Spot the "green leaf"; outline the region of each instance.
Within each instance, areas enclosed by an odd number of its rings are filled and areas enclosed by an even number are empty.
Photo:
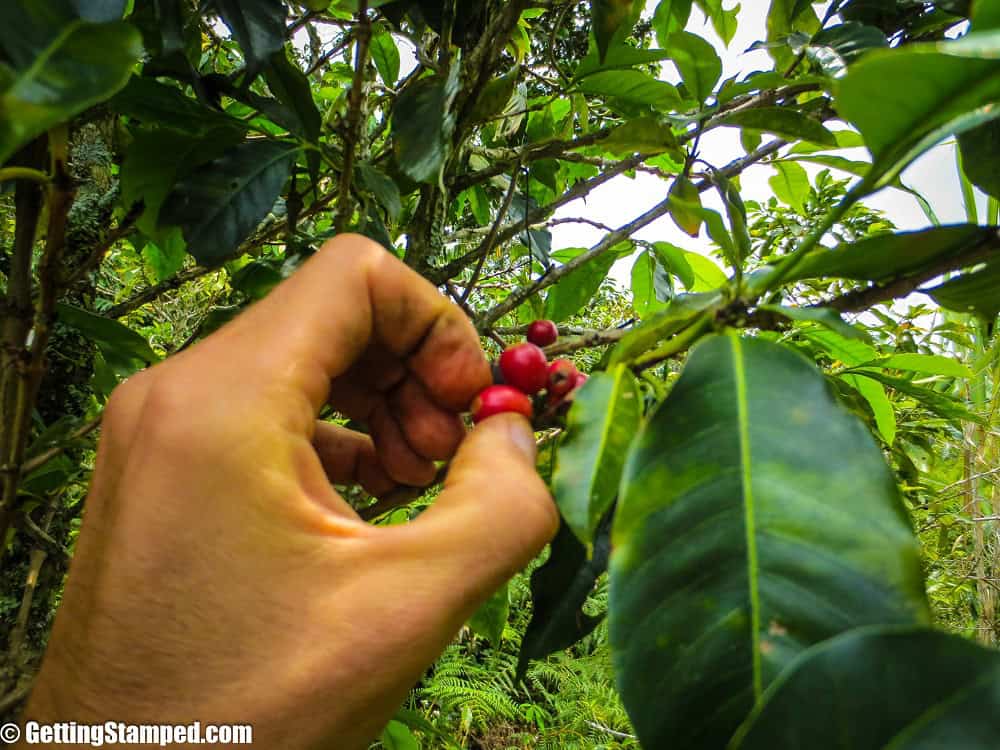
[[[660,0],[655,10],[652,22],[659,46],[666,48],[668,44],[668,38],[672,33],[684,30],[689,18],[692,6],[692,0]]]
[[[615,252],[605,252],[572,271],[551,288],[546,298],[544,317],[557,323],[564,321],[585,307],[592,299],[604,281],[617,256]]]
[[[152,278],[155,283],[161,282],[173,275],[182,268],[186,256],[185,245],[181,231],[176,229],[166,233],[164,238],[158,243],[147,242],[141,251],[143,259],[150,269]]]
[[[279,264],[270,259],[261,259],[248,263],[233,274],[230,283],[231,287],[236,291],[246,295],[250,299],[256,301],[265,298],[284,278]]]
[[[647,74],[636,70],[616,70],[596,73],[585,78],[580,84],[579,90],[584,93],[618,99],[629,103],[643,105],[659,111],[668,112],[675,110],[681,105],[681,99],[675,87],[668,83],[658,80]]]
[[[420,750],[420,745],[416,738],[407,726],[401,722],[396,720],[391,720],[384,729],[380,738],[381,745],[386,750]]]
[[[285,51],[281,50],[270,57],[264,70],[264,76],[270,90],[277,100],[286,107],[291,114],[290,130],[313,143],[319,140],[322,128],[322,117],[313,99],[310,82],[304,71],[291,61]]]
[[[23,65],[16,65],[14,77],[4,87],[0,81],[0,165],[6,161],[25,144],[54,126],[67,121],[88,108],[110,97],[127,83],[132,68],[142,55],[141,37],[132,26],[123,22],[97,24],[76,20],[62,27],[44,48],[24,52]],[[0,41],[10,54],[10,34],[22,33],[23,29],[7,27],[0,35]],[[6,22],[7,10],[0,10],[0,26]]]
[[[688,259],[691,253],[670,243],[660,241],[652,243],[652,248],[662,265],[671,273],[676,276],[689,292],[697,284],[696,275]]]
[[[392,131],[396,162],[403,174],[416,182],[437,183],[450,150],[451,137],[456,123],[455,113],[451,111],[451,105],[459,87],[458,67],[454,66],[449,77],[433,77],[420,80],[406,86],[396,100],[392,114]]]
[[[702,205],[699,190],[689,179],[683,176],[679,176],[674,180],[669,193],[670,215],[677,227],[690,236],[695,237],[699,235],[703,219]]]
[[[889,446],[893,445],[897,429],[897,422],[895,412],[884,386],[870,379],[852,375],[842,375],[842,380],[855,389],[868,403],[871,408],[879,433]]]
[[[968,410],[961,401],[946,394],[931,389],[916,385],[907,379],[890,376],[880,372],[869,369],[856,369],[855,373],[878,382],[912,398],[929,410],[937,414],[944,419],[956,422],[966,421],[980,424],[984,421],[982,417]]]
[[[912,353],[899,353],[877,361],[877,365],[885,368],[903,370],[931,375],[939,375],[958,378],[972,378],[972,372],[966,365],[952,358],[940,355]]]
[[[400,68],[400,53],[393,37],[389,32],[383,31],[373,35],[371,42],[371,51],[372,59],[379,74],[386,86],[394,88],[399,78]]]
[[[253,79],[258,71],[263,67],[269,57],[283,48],[285,39],[285,27],[287,8],[282,0],[211,0],[223,21],[230,30],[243,51],[246,62],[248,81]]]
[[[801,215],[805,210],[805,201],[808,196],[811,185],[805,169],[796,162],[776,162],[771,165],[778,174],[770,178],[769,183],[776,197],[793,208]]]
[[[763,703],[756,708],[731,742],[729,750],[773,750],[777,748],[809,748],[813,750],[928,750],[933,749],[992,750],[1000,733],[1000,654],[959,637],[923,628],[864,628],[822,643],[804,653],[768,690]]]
[[[835,277],[859,280],[880,281],[907,274],[917,273],[936,263],[962,254],[979,245],[992,241],[997,229],[971,225],[951,225],[910,232],[877,235],[854,243],[841,244],[833,250],[823,249],[811,253],[793,270],[789,280],[822,277]]]
[[[509,584],[505,582],[489,599],[480,606],[469,621],[469,626],[474,632],[488,640],[494,648],[500,648],[502,637],[509,613]]]
[[[608,368],[623,362],[629,362],[639,355],[651,349],[657,344],[690,325],[697,319],[708,315],[721,304],[723,296],[717,291],[709,293],[685,294],[674,296],[664,309],[654,314],[622,338],[609,354],[607,364]]]
[[[623,364],[602,372],[593,373],[587,382],[576,394],[567,418],[567,427],[564,439],[559,448],[557,462],[552,482],[554,497],[564,520],[584,545],[590,547],[598,525],[615,500],[627,449],[639,426],[641,415],[641,401],[635,378]]]
[[[518,81],[521,73],[520,66],[515,66],[512,70],[502,76],[488,82],[483,88],[477,99],[473,110],[472,119],[476,121],[486,121],[498,116],[504,112],[511,100],[516,90]]]
[[[127,85],[111,99],[110,105],[113,110],[145,124],[184,132],[193,135],[205,135],[229,128],[239,135],[246,131],[246,124],[185,95],[179,88],[146,77],[132,76]]]
[[[575,80],[581,80],[597,72],[623,68],[630,68],[642,65],[648,65],[670,58],[670,53],[662,49],[641,49],[625,44],[618,44],[610,47],[602,61],[597,50],[592,48],[576,68],[574,75]]]
[[[768,50],[775,62],[777,70],[787,70],[794,61],[794,54],[787,43],[798,32],[803,32],[807,39],[820,30],[820,22],[814,10],[808,5],[803,6],[796,0],[771,0],[767,21],[767,32]]]
[[[922,583],[919,550],[888,465],[864,425],[841,407],[812,363],[784,346],[732,333],[705,338],[692,350],[679,381],[638,435],[628,457],[612,534],[609,613],[613,662],[621,696],[644,747],[680,750],[724,747],[749,710],[762,699],[763,691],[806,647],[865,624],[928,622],[929,613]]]
[[[594,543],[592,554],[588,557],[587,551],[566,524],[562,523],[552,543],[548,561],[533,572],[531,578],[532,616],[523,637],[518,662],[516,683],[521,681],[530,660],[542,658],[573,645],[593,631],[603,618],[587,614],[582,608],[598,579],[607,568],[610,545],[610,519],[604,519]]]
[[[644,4],[643,0],[591,0],[591,7],[593,30],[601,60],[603,60],[613,40],[622,30],[626,30],[635,17],[635,12],[637,4],[641,8]]]
[[[144,337],[115,320],[92,313],[80,308],[61,303],[57,303],[56,311],[59,321],[78,331],[86,338],[95,343],[108,364],[117,369],[127,372],[131,372],[158,361],[160,357],[155,352]]]
[[[695,252],[685,251],[685,258],[692,271],[694,278],[693,284],[686,289],[691,292],[709,292],[725,286],[728,282],[727,276],[712,259]]]
[[[995,198],[1000,198],[1000,121],[995,120],[958,136],[958,141],[961,151],[963,168],[969,180],[985,193]]]
[[[714,121],[717,125],[737,127],[767,132],[788,140],[802,139],[825,146],[836,147],[837,143],[834,135],[818,121],[799,111],[778,107],[761,107],[744,110],[722,115]]]
[[[360,163],[356,165],[356,174],[361,185],[375,196],[376,200],[386,209],[390,220],[395,221],[399,216],[402,210],[401,194],[398,187],[393,180],[373,166],[366,163]]]
[[[994,261],[981,270],[964,274],[941,285],[924,291],[943,307],[960,312],[977,314],[991,324],[1000,312],[1000,262]]]
[[[297,148],[291,144],[261,140],[245,142],[231,149],[218,159],[194,171],[179,182],[164,201],[159,217],[159,224],[181,226],[188,245],[188,250],[201,264],[212,265],[221,262],[231,255],[270,212],[289,175]]]
[[[759,306],[758,309],[772,312],[798,322],[810,322],[822,325],[848,339],[856,339],[862,341],[869,341],[870,337],[866,331],[855,327],[845,321],[836,309],[825,307],[816,308],[810,307],[788,307],[764,304]]]
[[[677,161],[683,161],[684,154],[670,125],[652,117],[640,117],[629,120],[614,128],[608,136],[600,142],[600,146],[612,154],[622,156],[635,153],[650,155],[668,153]]]
[[[476,185],[468,190],[469,205],[475,219],[479,226],[487,226],[491,220],[491,212],[489,200],[484,188],[480,185]]]
[[[679,31],[669,35],[667,47],[685,85],[690,93],[698,102],[704,102],[712,93],[722,73],[722,62],[712,45],[700,36],[684,31]]]
[[[206,162],[219,157],[242,140],[242,132],[226,127],[197,136],[161,128],[144,128],[134,130],[121,170],[122,203],[130,207],[142,201],[144,210],[137,223],[143,233],[162,244],[168,242],[167,235],[159,226],[159,215],[163,202],[178,179]]]
[[[632,304],[634,309],[640,318],[645,318],[655,310],[662,309],[663,305],[673,296],[669,275],[653,252],[646,251],[640,254],[633,265],[631,276]]]
[[[752,253],[752,246],[747,224],[747,218],[746,209],[739,191],[734,184],[730,181],[720,172],[713,172],[712,179],[716,185],[725,206],[731,230],[734,254],[734,266],[741,264]]]
[[[835,105],[839,114],[860,130],[875,161],[871,178],[875,187],[891,182],[907,164],[948,135],[962,132],[997,117],[996,109],[976,111],[1000,99],[1000,63],[989,60],[959,58],[946,53],[952,43],[936,45],[911,45],[901,49],[871,52],[849,70],[837,87]]]
[[[853,367],[873,360],[878,358],[878,352],[874,347],[855,336],[844,336],[837,330],[804,330],[804,336],[810,341],[831,356],[832,359],[845,365]]]

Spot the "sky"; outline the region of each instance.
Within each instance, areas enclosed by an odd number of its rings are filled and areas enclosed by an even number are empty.
[[[670,185],[651,174],[639,173],[634,179],[619,177],[591,193],[585,201],[579,200],[560,209],[555,218],[584,217],[612,226],[620,226],[662,201]],[[703,16],[695,8],[687,29],[709,40],[723,60],[723,79],[736,75],[742,77],[753,71],[770,69],[772,64],[765,50],[745,51],[756,41],[766,38],[765,21],[770,0],[743,0],[737,34],[727,48]],[[965,213],[956,168],[954,142],[940,145],[915,162],[903,173],[903,182],[919,191],[928,199],[942,223],[965,222]],[[896,190],[886,189],[864,201],[866,205],[882,210],[901,230],[926,228],[930,223],[912,195]],[[719,128],[703,135],[700,149],[704,158],[717,167],[745,155],[739,143],[739,129]],[[637,238],[649,241],[667,241],[689,250],[707,252],[712,246],[703,231],[701,237],[693,239],[676,228],[670,217],[663,217],[636,233]],[[597,243],[603,234],[600,230],[584,224],[561,224],[553,228],[553,250],[571,247],[588,247]],[[766,200],[772,193],[767,181],[776,171],[766,165],[756,165],[744,171],[740,181],[744,200]],[[632,260],[624,259],[615,265],[611,274],[622,286],[628,286]],[[673,84],[680,80],[672,63],[664,62],[661,77]],[[835,152],[850,159],[868,160],[865,149],[849,149]],[[723,206],[713,191],[702,195],[705,206],[721,210]],[[803,164],[812,177],[824,167]],[[850,175],[833,171],[833,175],[841,179]],[[836,124],[833,129],[844,129],[844,124]],[[651,0],[647,9],[656,8]]]

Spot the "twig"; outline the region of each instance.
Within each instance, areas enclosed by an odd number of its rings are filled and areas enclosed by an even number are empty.
[[[22,466],[22,474],[29,474],[63,453],[75,442],[91,433],[101,425],[102,415],[98,417],[86,423],[72,433],[59,445],[53,447],[25,461]]]
[[[345,231],[354,213],[354,206],[351,196],[351,188],[353,181],[354,165],[362,138],[362,126],[364,118],[365,94],[364,90],[369,60],[369,50],[371,38],[371,23],[368,13],[368,0],[359,0],[358,21],[355,34],[357,41],[355,74],[348,98],[343,168],[340,176],[338,202],[335,229],[338,234]]]
[[[499,319],[516,308],[535,293],[554,284],[573,271],[613,248],[636,232],[669,212],[672,203],[669,196],[662,201],[629,223],[610,233],[586,252],[569,261],[563,265],[553,269],[533,284],[516,289],[501,303],[482,314],[476,323],[480,330],[490,326]]]
[[[593,721],[587,720],[586,723],[593,728],[620,739],[638,739],[637,736],[623,732],[617,731]]]
[[[488,234],[473,253],[478,254],[478,260],[471,277],[460,300],[460,305],[465,306],[478,281],[487,257],[494,247],[500,228],[508,213],[516,193],[518,165],[515,169],[502,205]]]

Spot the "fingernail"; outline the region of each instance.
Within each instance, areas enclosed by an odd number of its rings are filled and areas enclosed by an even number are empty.
[[[532,462],[536,461],[537,449],[533,431],[527,420],[521,418],[509,420],[509,428],[511,440],[516,447],[523,452],[526,458]]]

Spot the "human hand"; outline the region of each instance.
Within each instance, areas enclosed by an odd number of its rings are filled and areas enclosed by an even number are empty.
[[[492,378],[471,322],[429,283],[368,239],[345,235],[330,242],[296,274],[230,324],[190,349],[134,377],[114,392],[107,409],[86,513],[64,597],[26,717],[40,721],[254,724],[255,746],[274,748],[365,748],[395,711],[409,690],[481,602],[541,550],[556,530],[559,517],[536,471],[533,431],[524,416],[500,414],[483,422],[467,437],[458,415]],[[377,495],[398,484],[425,485],[435,476],[434,461],[454,457],[444,489],[434,505],[411,524],[378,528],[363,523],[330,484],[358,482]],[[327,401],[339,412],[368,423],[372,438],[315,420]]]

